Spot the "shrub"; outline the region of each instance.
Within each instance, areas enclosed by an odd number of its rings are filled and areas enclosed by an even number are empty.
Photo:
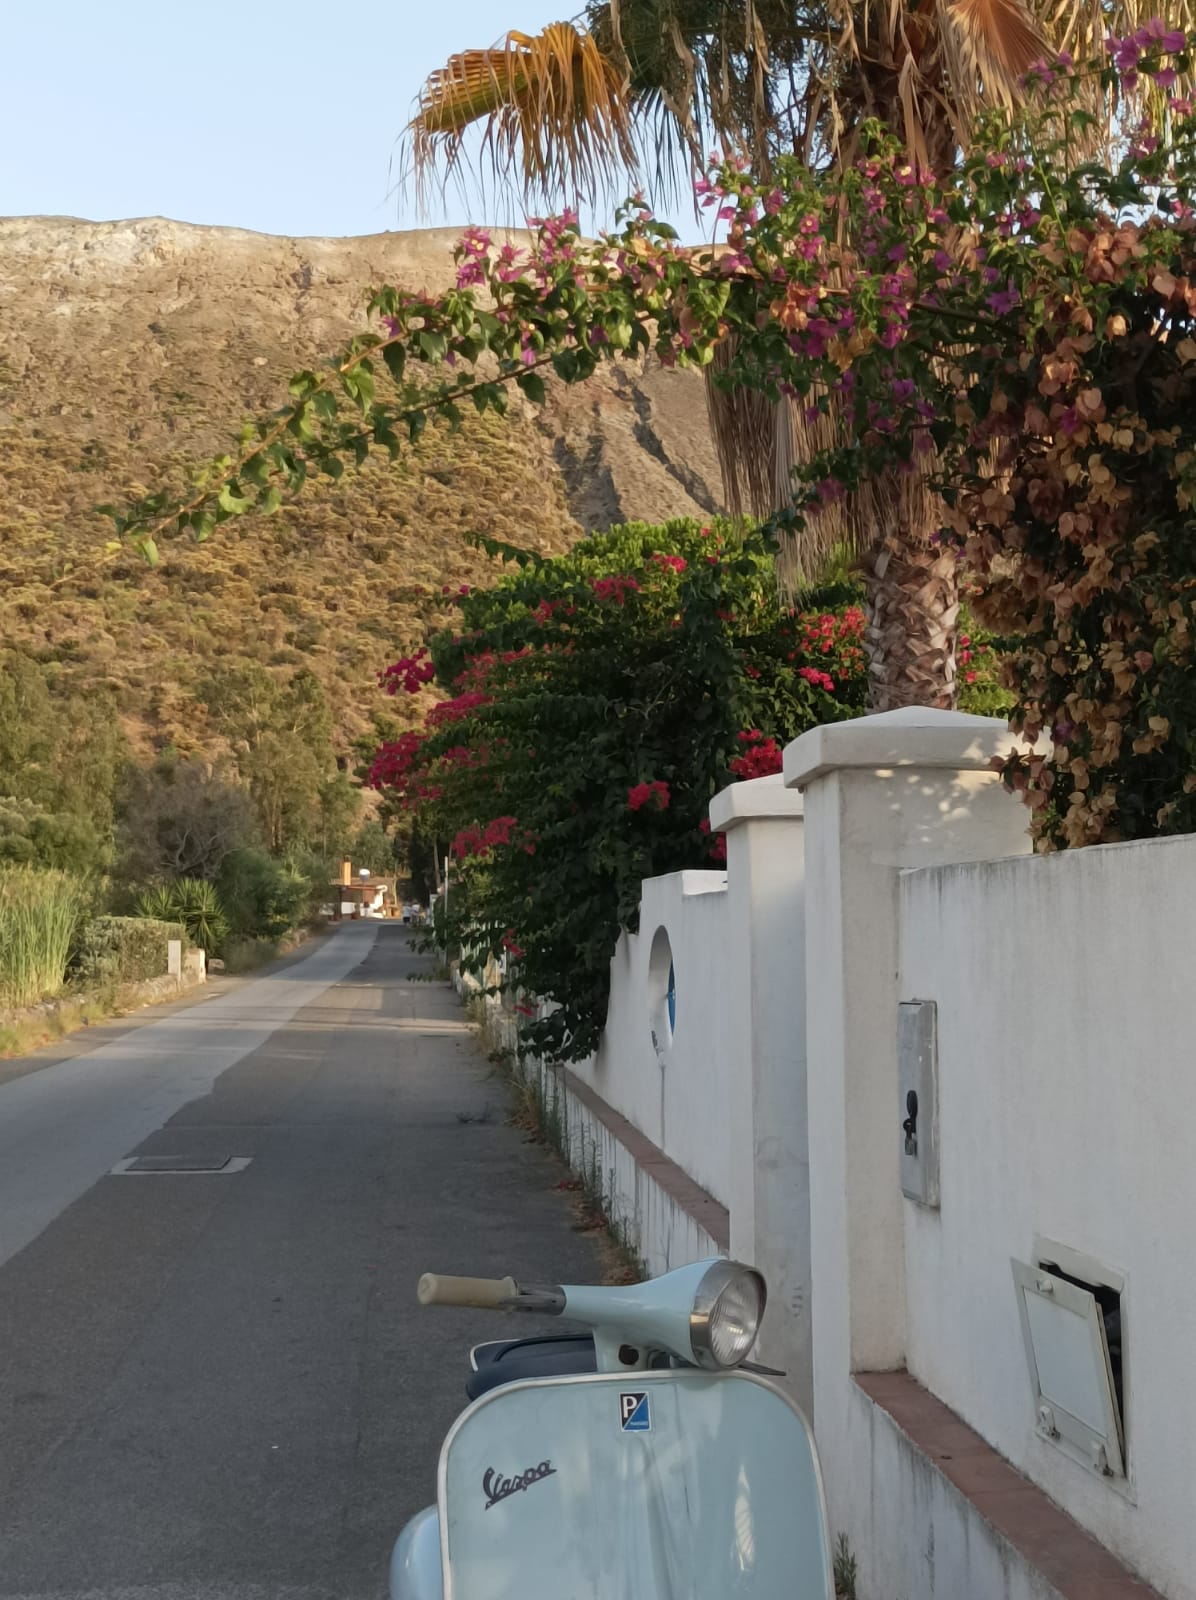
[[[225,946],[223,957],[226,972],[231,975],[244,974],[253,971],[277,957],[279,953],[278,942],[271,939],[252,938],[232,941]]]
[[[442,634],[383,673],[387,688],[415,694],[434,681],[451,696],[428,708],[420,731],[406,730],[379,748],[370,776],[392,809],[404,809],[453,857],[451,913],[481,965],[488,953],[508,960],[507,982],[554,1002],[555,1010],[523,1028],[523,1041],[535,1050],[576,1060],[594,1048],[605,1019],[611,958],[621,929],[635,929],[643,878],[723,860],[723,839],[710,839],[707,812],[712,795],[733,778],[777,770],[782,744],[811,726],[855,715],[864,703],[863,616],[847,589],[813,591],[793,613],[778,598],[774,560],[757,531],[730,523],[677,521],[658,526],[633,524],[585,539],[567,556],[550,560],[498,546],[521,568],[493,588],[460,597],[462,632]]]
[[[238,941],[277,940],[297,926],[306,911],[311,892],[311,881],[293,866],[279,861],[260,848],[240,848],[231,852],[223,864],[217,886],[232,937]]]
[[[89,889],[86,881],[60,871],[16,867],[0,869],[0,999],[12,1007],[28,1006],[61,990],[78,927],[88,907]]]
[[[0,796],[0,862],[63,870],[78,875],[104,870],[111,865],[110,841],[104,828],[98,827],[95,819],[53,809],[34,800]]]
[[[134,884],[185,880],[190,878],[215,879],[228,852],[258,837],[252,797],[227,766],[211,763],[200,757],[177,759],[163,755],[152,768],[131,771],[123,797],[120,831],[123,879]]]
[[[143,917],[102,916],[89,921],[80,933],[75,968],[82,982],[96,985],[145,981],[166,974],[168,966],[168,942],[174,938],[185,943],[188,937],[186,929],[180,922]]]
[[[228,936],[229,925],[219,896],[213,884],[197,879],[181,879],[143,894],[137,903],[137,915],[143,918],[181,923],[192,943],[211,956]]]

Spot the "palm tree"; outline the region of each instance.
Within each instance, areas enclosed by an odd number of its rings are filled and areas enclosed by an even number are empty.
[[[1141,24],[1137,0],[715,0],[591,0],[580,20],[555,23],[535,36],[511,32],[493,48],[462,51],[426,80],[405,136],[421,199],[432,176],[463,177],[471,129],[480,129],[483,163],[496,185],[516,185],[527,203],[592,203],[645,183],[659,199],[701,167],[712,143],[734,151],[764,173],[780,152],[795,153],[812,168],[852,161],[865,120],[878,119],[905,142],[913,162],[942,171],[956,159],[982,106],[1014,103],[1022,73],[1051,46],[1085,59],[1100,53],[1106,33],[1129,33]],[[845,543],[858,558],[867,594],[871,708],[879,710],[907,704],[954,705],[959,576],[955,557],[931,541],[942,517],[924,478],[870,482],[836,517],[797,537],[782,562],[782,580],[798,586],[831,542]],[[808,428],[803,407],[707,382],[711,421],[730,509],[766,516],[789,499],[792,466],[829,441],[834,417]],[[1118,106],[1094,97],[1097,136],[1112,129]],[[1196,0],[1181,0],[1172,25],[1189,26]],[[734,354],[724,347],[714,365],[725,372]]]

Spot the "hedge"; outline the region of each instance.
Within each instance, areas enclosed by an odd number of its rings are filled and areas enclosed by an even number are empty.
[[[94,919],[85,926],[80,937],[76,961],[79,978],[85,982],[137,982],[165,975],[168,969],[168,941],[177,938],[185,947],[189,943],[185,929],[178,923],[135,917],[104,916]]]

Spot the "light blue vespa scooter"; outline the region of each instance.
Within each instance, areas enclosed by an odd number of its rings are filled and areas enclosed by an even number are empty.
[[[486,1344],[472,1351],[469,1405],[451,1429],[440,1452],[437,1505],[418,1514],[400,1534],[391,1559],[390,1600],[833,1600],[824,1496],[813,1439],[802,1413],[760,1370],[745,1368],[765,1305],[765,1281],[751,1268],[716,1258],[631,1287],[521,1287],[514,1281],[424,1275],[419,1284],[420,1303],[564,1314],[591,1333]]]

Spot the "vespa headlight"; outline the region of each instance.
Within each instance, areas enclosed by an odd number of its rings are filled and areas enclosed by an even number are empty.
[[[701,1367],[715,1370],[735,1367],[746,1359],[755,1342],[766,1301],[766,1287],[763,1277],[753,1269],[732,1261],[720,1261],[711,1265],[699,1283],[690,1317],[690,1338],[694,1361]]]

